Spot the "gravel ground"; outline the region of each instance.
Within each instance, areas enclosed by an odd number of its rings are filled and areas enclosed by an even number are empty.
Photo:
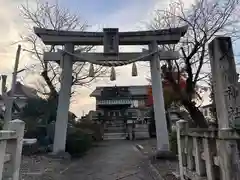
[[[170,160],[172,161],[166,160],[160,160],[155,158],[156,152],[156,139],[149,139],[151,140],[140,141],[136,141],[136,144],[138,144],[142,146],[141,152],[150,159],[151,164],[152,164],[162,177],[165,180],[177,180],[177,178],[172,174],[178,172],[178,161],[176,160]]]
[[[49,157],[41,155],[38,156],[23,156],[22,159],[20,171],[20,180],[47,180],[56,179],[56,175],[60,174],[67,167],[73,162],[69,160],[55,159],[53,159]],[[10,164],[6,164],[5,167],[4,174],[4,178],[2,179],[6,179],[10,176],[7,175],[9,174],[8,171],[9,170],[8,165]]]

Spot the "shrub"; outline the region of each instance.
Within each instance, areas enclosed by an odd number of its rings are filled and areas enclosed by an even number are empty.
[[[73,156],[77,157],[81,156],[87,151],[91,148],[92,144],[92,136],[94,135],[94,131],[91,130],[84,127],[82,128],[78,128],[82,126],[76,126],[78,125],[73,126],[70,124],[68,124],[67,134],[66,147],[66,151]],[[47,129],[47,133],[49,137],[51,142],[53,143],[54,140],[55,122],[53,122],[49,124]]]
[[[66,147],[66,151],[70,154],[75,157],[79,157],[83,155],[85,153],[91,148],[92,144],[92,137],[91,139],[92,134],[88,132],[85,132],[79,128],[74,130],[76,131],[74,132],[72,132],[67,135]]]
[[[170,139],[169,137],[170,141],[170,147],[172,152],[177,155],[178,154],[178,150],[177,137],[177,132],[176,131],[172,131],[170,135]]]
[[[96,124],[92,122],[79,122],[74,125],[76,126],[74,127],[79,128],[83,130],[87,130],[92,132],[92,138],[94,141],[98,141],[102,140],[103,134],[103,129],[101,124]]]

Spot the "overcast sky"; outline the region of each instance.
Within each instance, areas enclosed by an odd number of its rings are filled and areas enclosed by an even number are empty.
[[[89,30],[98,30],[103,27],[118,27],[120,31],[136,30],[143,29],[152,18],[152,15],[155,9],[160,8],[162,9],[167,6],[170,0],[59,0],[59,5],[72,11],[80,15],[82,19],[92,26]],[[11,45],[11,43],[19,40],[19,34],[25,30],[23,20],[20,15],[18,7],[23,3],[27,1],[23,0],[0,0],[0,22],[1,26],[0,31],[0,74],[10,74],[12,71],[17,45]],[[75,99],[74,103],[71,105],[71,109],[79,116],[81,116],[84,110],[86,114],[91,109],[95,109],[95,101],[88,96],[91,91],[98,85],[138,85],[147,84],[146,77],[148,73],[148,69],[144,67],[138,67],[139,73],[139,77],[131,77],[131,66],[116,69],[119,73],[116,81],[112,82],[108,81],[98,82],[98,84],[93,84],[91,88],[83,88],[79,89],[79,94]],[[23,52],[21,59],[20,68],[30,63],[31,60]],[[124,48],[125,51],[136,50],[133,46],[132,48]],[[34,6],[34,0],[29,0],[30,4]],[[56,0],[49,0],[52,4]],[[185,3],[189,3],[191,0],[186,0]]]

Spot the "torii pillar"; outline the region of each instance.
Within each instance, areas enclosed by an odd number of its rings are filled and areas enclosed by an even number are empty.
[[[164,99],[163,95],[163,91],[161,73],[160,62],[158,57],[159,55],[158,53],[154,53],[150,62],[150,69],[151,73],[152,87],[154,111],[154,116],[156,128],[157,144],[157,148],[158,154],[159,156],[164,155],[170,151],[169,144],[169,140],[168,131],[165,113]],[[158,49],[158,45],[156,41],[153,41],[149,46],[149,51],[152,52],[156,52]]]
[[[68,116],[70,101],[71,90],[72,82],[72,74],[73,56],[69,55],[70,54],[65,53],[62,58],[60,63],[62,67],[61,85],[59,95],[57,113],[56,121],[55,126],[54,142],[53,147],[53,153],[56,154],[60,152],[65,152],[66,140],[67,131],[68,123]],[[65,51],[72,53],[74,52],[74,45],[71,43],[67,43],[69,44],[65,44]]]

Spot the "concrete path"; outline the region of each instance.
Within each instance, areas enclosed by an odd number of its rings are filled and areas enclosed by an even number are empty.
[[[62,180],[68,179],[97,180],[153,180],[150,173],[144,168],[147,166],[146,161],[139,151],[135,148],[134,143],[129,141],[123,140],[112,140],[110,141],[104,141],[96,148],[83,158],[69,165],[66,169],[61,171],[58,178]]]

